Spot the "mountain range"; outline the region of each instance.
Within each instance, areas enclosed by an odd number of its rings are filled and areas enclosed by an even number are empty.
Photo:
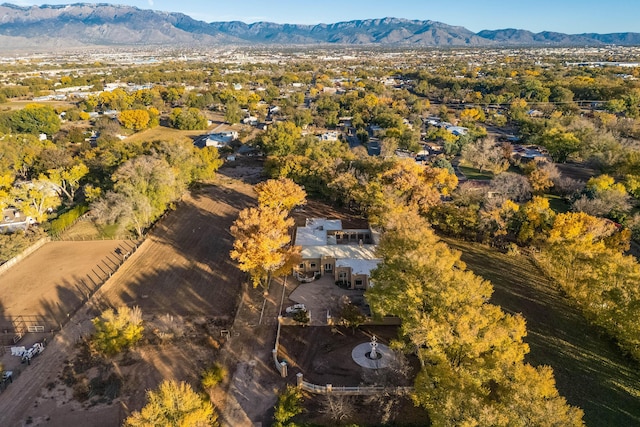
[[[554,32],[535,33],[519,29],[485,30],[475,33],[465,28],[429,20],[413,20],[394,18],[372,19],[313,25],[281,24],[262,22],[248,24],[241,22],[206,22],[196,20],[184,14],[146,10],[130,6],[80,3],[65,5],[48,5],[24,7],[6,3],[0,5],[0,49],[41,49],[88,46],[161,46],[280,45],[373,45],[403,47],[453,46],[547,46],[640,45],[640,33],[586,34],[566,34]]]

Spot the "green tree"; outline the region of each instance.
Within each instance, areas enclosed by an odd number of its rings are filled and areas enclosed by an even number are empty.
[[[194,170],[194,179],[198,181],[205,181],[213,179],[218,169],[223,163],[222,159],[220,159],[218,150],[214,147],[205,147],[196,152],[196,166]]]
[[[301,413],[303,409],[302,404],[303,397],[301,392],[298,388],[288,385],[278,396],[278,400],[274,408],[274,427],[282,427],[290,425],[286,423],[289,421],[295,416]]]
[[[234,124],[239,123],[243,116],[243,113],[236,101],[226,103],[225,118],[225,122],[230,124]]]
[[[181,130],[203,130],[207,129],[207,120],[198,109],[193,108],[185,109],[175,108],[169,116],[169,122],[172,127]]]
[[[92,210],[98,223],[118,224],[125,229],[133,228],[140,237],[146,227],[147,227],[164,212],[170,202],[176,199],[181,193],[181,188],[174,169],[170,167],[166,160],[152,156],[139,156],[122,164],[112,176],[113,190],[106,193],[104,197],[92,204]]]
[[[139,411],[135,412],[125,420],[124,427],[213,427],[218,426],[217,416],[211,403],[202,399],[192,388],[189,384],[183,382],[169,381],[165,380],[156,390],[147,391],[147,404]]]
[[[57,186],[56,187],[59,191],[60,197],[65,196],[68,203],[73,203],[76,192],[80,186],[80,180],[89,173],[89,168],[84,163],[80,162],[69,167],[54,169],[47,171],[46,178]]]
[[[10,120],[12,128],[19,133],[25,133],[36,134],[43,133],[50,136],[59,131],[61,122],[58,116],[52,107],[38,104],[28,104],[21,110],[16,111],[11,116]]]
[[[269,155],[276,156],[284,156],[294,152],[302,136],[302,130],[292,122],[285,121],[287,122],[277,122],[270,126],[267,130],[261,137],[259,142],[261,146]]]
[[[355,334],[355,330],[366,320],[366,317],[358,307],[352,303],[344,304],[340,311],[339,316],[343,324],[348,327],[351,328],[353,333]]]
[[[581,147],[581,142],[573,133],[564,131],[557,128],[551,128],[543,133],[540,138],[541,142],[547,149],[555,162],[565,163],[569,156],[579,151]]]

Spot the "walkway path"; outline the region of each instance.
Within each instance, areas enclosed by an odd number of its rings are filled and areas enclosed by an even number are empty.
[[[236,366],[224,402],[215,402],[219,408],[221,425],[233,427],[259,425],[268,425],[269,420],[264,417],[277,402],[277,394],[286,383],[279,375],[274,366],[272,355],[281,303],[284,283],[282,279],[273,279],[269,293],[265,298],[259,289],[246,289],[232,328],[229,341],[223,348],[221,355],[223,362],[228,366]]]

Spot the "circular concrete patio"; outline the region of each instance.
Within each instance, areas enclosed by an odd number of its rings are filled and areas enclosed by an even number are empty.
[[[358,344],[352,351],[352,358],[359,366],[370,369],[379,369],[388,367],[395,356],[389,347],[384,344],[378,343],[377,345],[376,352],[382,356],[374,360],[369,358],[367,355],[371,352],[371,343],[369,342]]]

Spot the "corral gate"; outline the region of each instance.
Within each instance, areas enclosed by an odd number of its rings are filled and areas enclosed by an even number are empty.
[[[15,344],[21,340],[26,333],[41,333],[48,331],[56,330],[59,326],[55,319],[49,319],[44,316],[36,315],[21,315],[14,317],[0,319],[0,344],[5,346]]]

